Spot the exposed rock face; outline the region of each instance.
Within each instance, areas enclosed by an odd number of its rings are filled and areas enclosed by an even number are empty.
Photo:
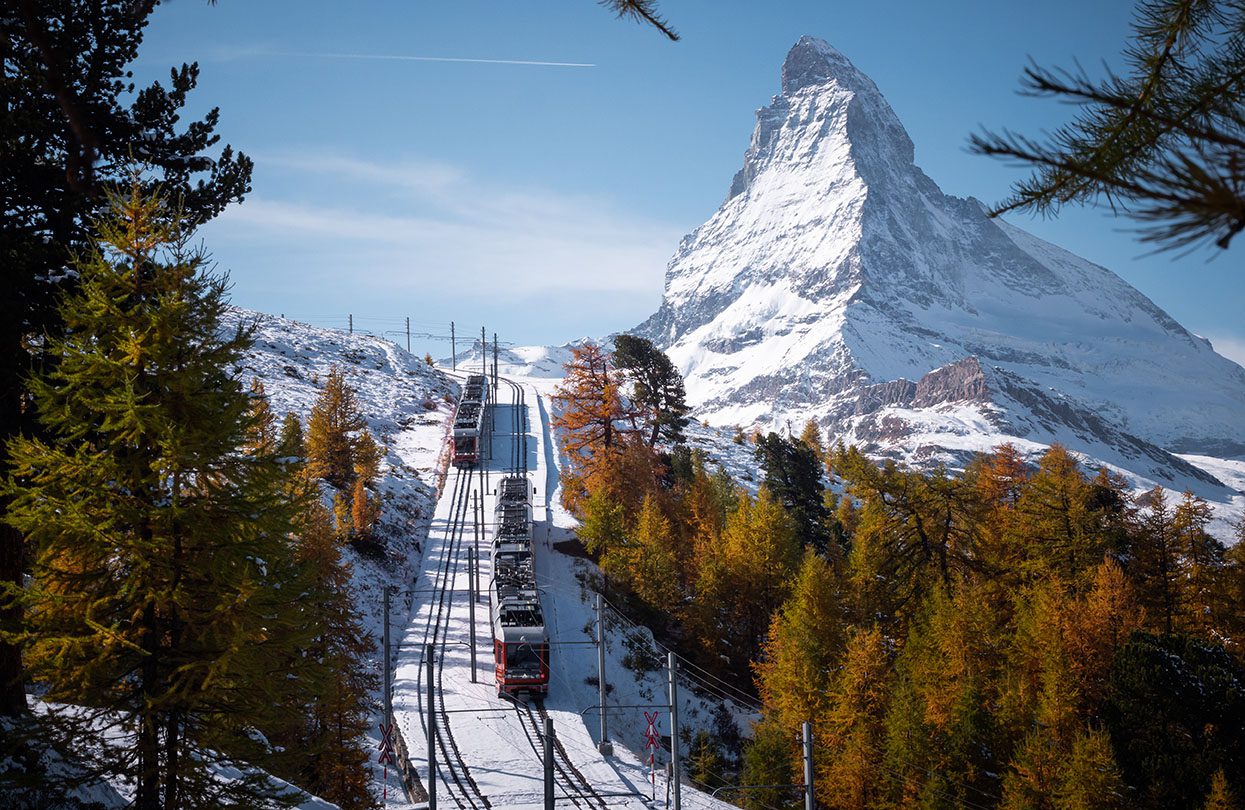
[[[698,417],[720,424],[784,428],[815,417],[832,438],[863,443],[879,454],[932,463],[961,461],[973,451],[1011,440],[1032,453],[1055,441],[1151,481],[1183,482],[1221,496],[1210,478],[1171,453],[1245,453],[1245,369],[1223,358],[1115,274],[986,215],[978,201],[947,196],[913,163],[913,143],[873,82],[823,40],[804,37],[792,48],[782,68],[782,92],[760,111],[749,147],[720,210],[681,242],[668,268],[662,306],[638,331],[664,347],[682,370]]]

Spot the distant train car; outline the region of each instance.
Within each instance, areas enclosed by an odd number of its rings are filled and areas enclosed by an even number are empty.
[[[453,465],[460,467],[471,467],[479,462],[481,453],[481,442],[488,402],[488,387],[486,378],[482,375],[472,375],[467,378],[455,416],[451,439],[452,443],[451,453]]]

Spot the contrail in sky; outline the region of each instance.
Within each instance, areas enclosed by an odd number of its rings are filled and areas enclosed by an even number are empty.
[[[563,67],[586,68],[596,67],[595,63],[582,63],[551,61],[518,60],[478,58],[437,57],[433,56],[399,55],[344,53],[319,53],[271,52],[275,56],[287,56],[342,59],[403,61],[465,63]]]

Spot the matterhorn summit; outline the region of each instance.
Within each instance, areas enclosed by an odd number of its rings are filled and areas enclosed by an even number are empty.
[[[668,267],[661,309],[636,330],[665,348],[684,373],[696,416],[718,425],[797,431],[810,416],[834,439],[858,443],[874,454],[923,463],[960,464],[972,453],[1008,441],[1033,454],[1055,441],[1138,480],[1193,490],[1224,503],[1238,496],[1217,477],[1178,454],[1224,458],[1245,453],[1245,369],[1224,358],[1113,273],[987,215],[980,201],[947,196],[914,163],[913,142],[875,84],[825,41],[805,36],[790,50],[782,67],[781,92],[760,110],[748,150],[723,204],[709,220],[683,239]]]

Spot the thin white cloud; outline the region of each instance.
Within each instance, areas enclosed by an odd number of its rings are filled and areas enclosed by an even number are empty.
[[[1245,367],[1245,340],[1239,337],[1219,335],[1221,336],[1207,336],[1216,352],[1241,366]]]
[[[389,54],[311,52],[281,51],[276,50],[262,51],[253,50],[245,54],[251,56],[263,56],[324,59],[367,60],[423,62],[459,63],[547,67],[586,68],[596,67],[595,63],[586,63],[559,61],[455,57]]]
[[[395,160],[383,163],[334,154],[287,153],[259,158],[258,166],[311,178],[334,191],[322,195],[329,203],[251,195],[243,205],[231,207],[205,230],[210,245],[237,272],[245,272],[230,255],[290,256],[281,265],[253,269],[294,278],[310,273],[348,272],[351,285],[396,292],[434,289],[447,294],[523,295],[541,291],[619,296],[628,300],[659,299],[665,265],[683,230],[618,208],[603,198],[481,182],[455,167],[439,163]]]

